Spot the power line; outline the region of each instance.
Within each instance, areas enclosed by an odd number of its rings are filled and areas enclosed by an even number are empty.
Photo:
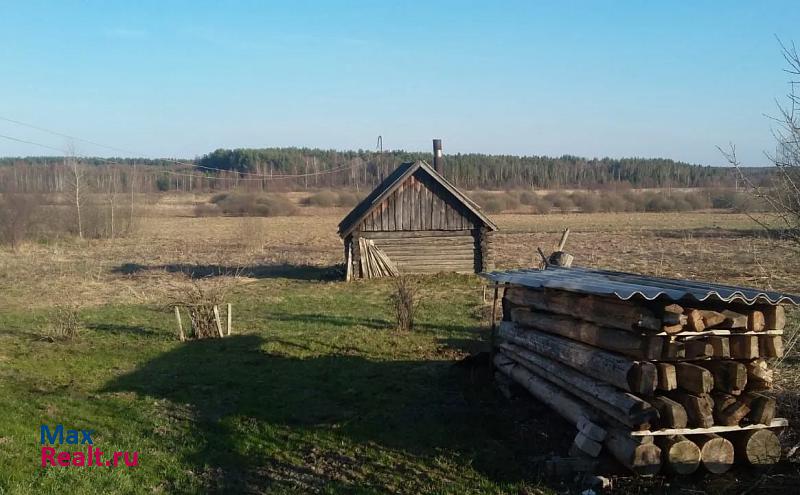
[[[330,174],[342,170],[354,167],[352,166],[343,166],[323,171],[301,174],[261,174],[243,171],[235,171],[203,166],[198,164],[183,162],[178,160],[167,158],[160,158],[159,160],[176,164],[217,172],[235,172],[240,174],[272,180],[288,178],[299,178]],[[63,133],[10,118],[0,116],[1,120],[61,137],[86,143],[107,149],[133,155],[144,156],[145,154],[112,146],[107,145],[94,141]],[[63,152],[63,150],[48,146],[25,141],[6,136],[2,136],[9,139],[30,144],[34,144],[58,151]],[[246,180],[244,177],[239,180]],[[95,158],[86,156],[86,158]]]

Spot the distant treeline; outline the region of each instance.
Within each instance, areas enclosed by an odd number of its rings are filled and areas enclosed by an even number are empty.
[[[544,189],[573,188],[595,188],[614,183],[626,182],[635,187],[702,187],[732,185],[736,177],[730,168],[693,165],[666,159],[627,158],[619,159],[588,159],[567,155],[560,157],[471,154],[445,155],[445,175],[458,186],[470,189],[480,188],[487,189],[530,188]],[[345,173],[322,180],[328,186],[353,186],[359,183],[373,184],[399,163],[420,159],[431,162],[431,154],[394,151],[379,154],[364,150],[343,152],[328,150],[289,148],[269,148],[265,149],[219,149],[200,158],[197,164],[208,169],[227,170],[250,174],[314,174],[344,166],[349,167]],[[313,182],[320,183],[320,178],[314,176]]]
[[[86,169],[86,180],[99,188],[110,183],[129,184],[140,192],[179,191],[195,192],[240,189],[255,191],[281,191],[311,189],[371,189],[401,162],[420,159],[431,162],[431,153],[395,151],[380,153],[368,151],[343,151],[297,148],[268,148],[264,149],[220,149],[193,160],[121,158],[77,158],[78,164]],[[736,185],[736,172],[731,168],[694,165],[665,159],[625,158],[588,159],[571,156],[558,157],[469,154],[445,155],[445,176],[463,189],[560,189],[567,188],[605,190],[621,186],[639,188],[728,187]],[[68,159],[63,157],[26,157],[22,158],[0,158],[0,191],[35,192],[64,192],[65,178],[69,174]],[[767,168],[753,168],[746,172],[758,182],[764,181],[772,172]]]

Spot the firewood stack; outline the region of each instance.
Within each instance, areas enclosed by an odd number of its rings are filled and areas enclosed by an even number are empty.
[[[680,474],[692,473],[701,465],[713,474],[727,471],[735,461],[762,466],[776,463],[782,456],[779,441],[772,429],[787,425],[785,419],[775,418],[776,402],[768,393],[774,380],[769,360],[783,356],[782,334],[785,324],[784,306],[767,304],[749,306],[720,299],[690,302],[637,298],[623,299],[556,289],[508,285],[502,299],[503,318],[494,337],[494,363],[500,378],[508,377],[576,426],[578,433],[572,448],[595,458],[604,450],[638,474],[652,474],[662,470]]]

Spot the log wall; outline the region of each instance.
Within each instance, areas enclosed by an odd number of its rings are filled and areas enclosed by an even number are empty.
[[[469,229],[459,231],[426,231],[404,232],[361,232],[362,237],[369,239],[394,262],[401,274],[408,273],[422,273],[453,272],[474,273],[476,265],[476,257],[474,232]]]
[[[358,227],[362,232],[377,231],[389,232],[393,231],[456,230],[471,230],[477,227],[472,214],[456,202],[447,200],[451,195],[440,186],[422,173],[412,175],[366,217]]]

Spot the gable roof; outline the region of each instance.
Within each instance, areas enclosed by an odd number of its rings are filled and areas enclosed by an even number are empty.
[[[392,172],[363,200],[339,223],[339,236],[344,237],[349,235],[374,208],[379,205],[390,195],[409,177],[419,170],[424,172],[453,196],[456,201],[460,203],[473,214],[485,225],[491,230],[497,230],[497,226],[483,213],[478,205],[454,186],[425,162],[420,160],[403,163]]]

